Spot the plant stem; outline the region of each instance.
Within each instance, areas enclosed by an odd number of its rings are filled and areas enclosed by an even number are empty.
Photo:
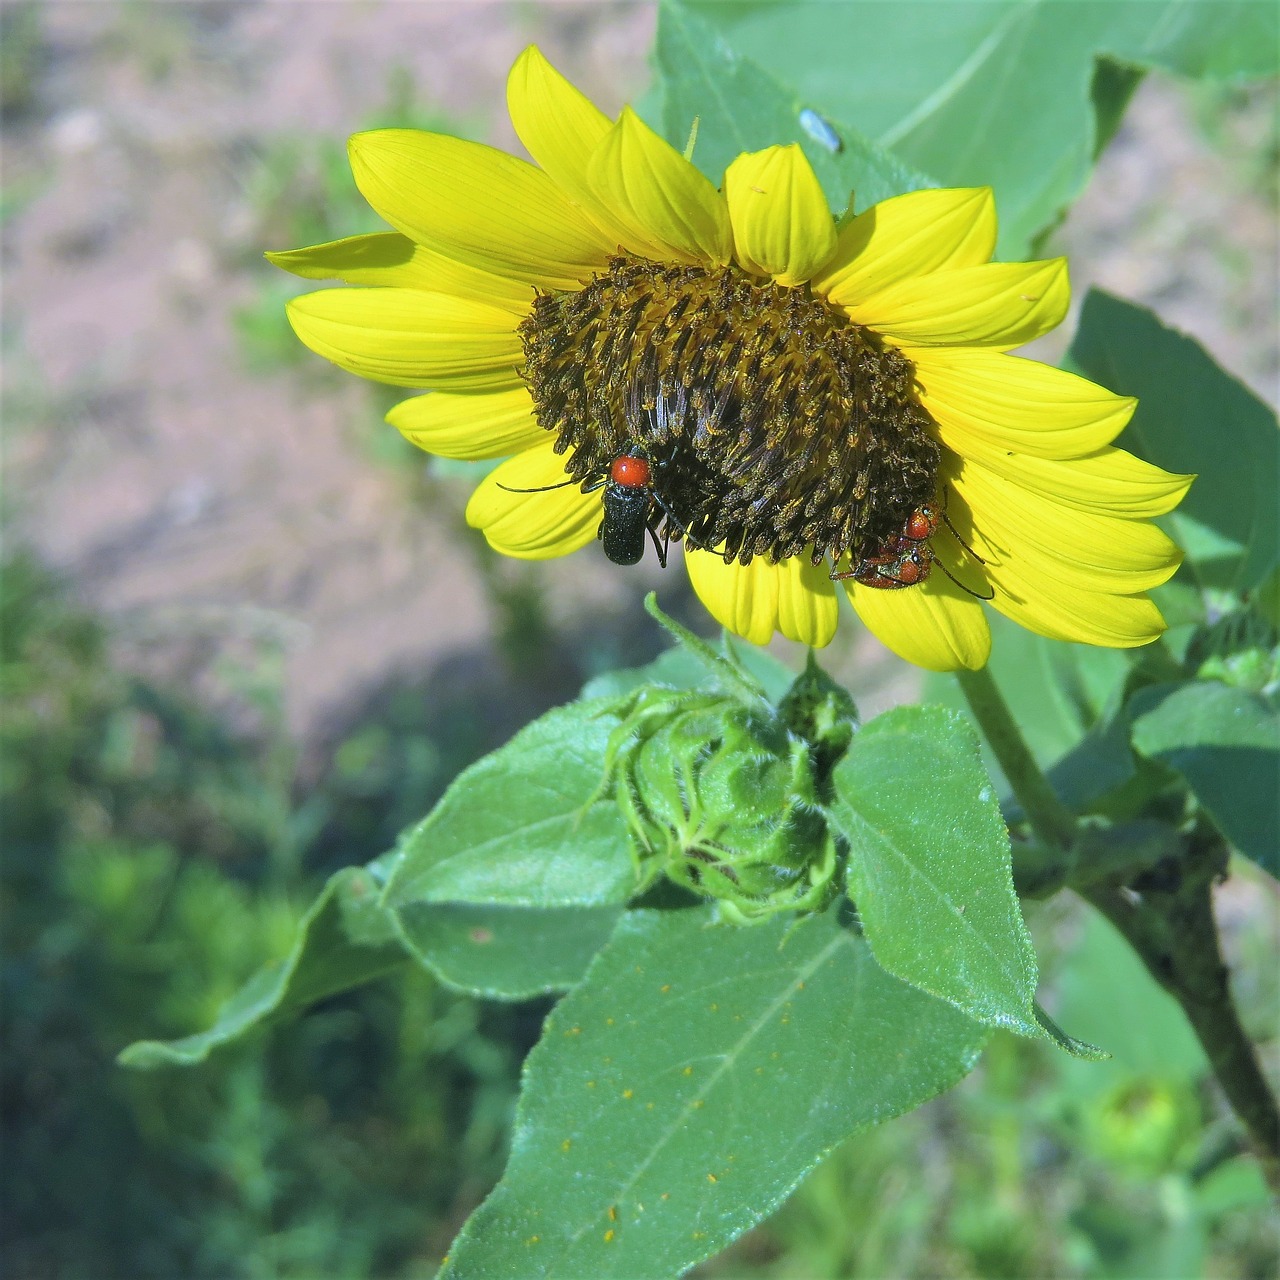
[[[1007,778],[1015,796],[1023,806],[1032,829],[1042,843],[1069,853],[1076,843],[1076,819],[1054,792],[1034,758],[988,669],[960,670],[955,674],[971,710]]]
[[[1122,933],[1156,979],[1178,1001],[1204,1049],[1221,1088],[1248,1133],[1269,1183],[1280,1192],[1280,1108],[1261,1070],[1253,1044],[1241,1024],[1231,994],[1213,912],[1212,885],[1226,871],[1227,849],[1216,835],[1198,834],[1181,857],[1171,857],[1133,876],[1132,888],[1098,882],[1079,885],[1077,890]],[[1041,844],[1070,858],[1077,850],[1079,831],[1076,819],[1057,796],[1032,755],[992,676],[986,669],[956,673],[970,707]]]
[[[1280,1194],[1280,1109],[1261,1070],[1252,1041],[1241,1024],[1229,987],[1229,972],[1222,958],[1212,904],[1212,875],[1189,868],[1174,887],[1148,888],[1136,900],[1120,890],[1095,886],[1083,891],[1088,901],[1118,929],[1145,963],[1149,971],[1180,1004],[1207,1055],[1220,1086],[1248,1134],[1269,1184]]]

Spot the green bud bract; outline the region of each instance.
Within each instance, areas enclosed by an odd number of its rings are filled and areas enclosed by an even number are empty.
[[[743,923],[762,920],[777,912],[822,909],[836,892],[837,854],[818,802],[813,745],[790,731],[780,717],[719,695],[683,692],[652,687],[641,690],[613,738],[606,761],[609,777],[626,815],[644,883],[661,875],[720,904],[724,918]]]

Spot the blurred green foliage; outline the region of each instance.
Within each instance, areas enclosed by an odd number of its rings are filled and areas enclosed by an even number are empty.
[[[533,655],[513,645],[504,669],[446,670],[422,684],[389,687],[364,706],[319,765],[320,782],[300,806],[293,797],[293,756],[269,691],[250,690],[260,715],[253,735],[164,688],[118,670],[103,625],[67,603],[50,577],[27,557],[11,554],[0,580],[0,799],[5,820],[0,895],[4,916],[1,1192],[7,1227],[0,1268],[15,1278],[429,1276],[458,1225],[501,1172],[520,1062],[538,1035],[546,1003],[488,1006],[442,989],[419,970],[326,1002],[285,1030],[218,1053],[200,1069],[134,1073],[116,1068],[113,1055],[136,1036],[179,1036],[211,1023],[219,1005],[260,962],[281,955],[323,870],[375,855],[458,771],[582,677],[575,664],[549,662],[535,687],[528,674],[555,649],[551,632]],[[1072,945],[1077,920],[1056,903],[1038,913],[1040,950],[1059,971],[1060,1014],[1117,1053],[1111,1064],[1078,1063],[1000,1035],[974,1078],[925,1109],[854,1137],[806,1181],[783,1210],[698,1274],[792,1277],[968,1276],[1267,1277],[1278,1264],[1276,1223],[1255,1167],[1223,1139],[1185,1026],[1141,972],[1117,974],[1127,954],[1098,920]],[[1256,1010],[1275,994],[1268,988],[1241,993]],[[1098,999],[1098,991],[1129,992],[1123,1003]]]
[[[221,1002],[258,964],[284,952],[316,878],[296,876],[278,852],[297,836],[289,784],[269,758],[281,745],[278,724],[254,741],[170,692],[115,670],[102,626],[66,603],[46,573],[20,554],[4,564],[0,666],[0,801],[5,819],[0,894],[4,915],[2,1186],[6,1230],[0,1269],[14,1277],[428,1275],[453,1230],[499,1172],[519,1061],[539,1032],[541,1006],[485,1008],[438,987],[420,972],[323,1005],[282,1036],[264,1038],[222,1055],[201,1071],[135,1075],[116,1068],[114,1054],[136,1035],[186,1032],[211,1020]],[[359,730],[338,752],[347,779],[368,731]],[[377,850],[359,845],[360,821],[341,827],[360,858]],[[330,819],[344,811],[348,794],[334,789]]]

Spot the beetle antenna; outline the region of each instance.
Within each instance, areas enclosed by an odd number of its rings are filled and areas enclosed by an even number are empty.
[[[996,593],[993,587],[988,594],[980,593],[967,586],[957,578],[935,554],[933,557],[933,561],[951,581],[966,593],[980,600],[987,601],[994,599]]]
[[[967,554],[980,564],[988,563],[980,556],[973,549],[961,536],[955,526],[944,511],[942,513],[942,520]]]
[[[944,486],[942,493],[942,505],[941,518],[963,549],[978,563],[985,565],[986,561],[973,550],[961,536],[947,513],[947,491]]]
[[[551,485],[531,488],[515,488],[504,485],[498,482],[497,487],[505,491],[515,493],[528,493],[550,491],[576,483],[572,478]]]

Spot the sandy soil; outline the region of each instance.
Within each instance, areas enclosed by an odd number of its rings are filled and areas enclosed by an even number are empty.
[[[380,464],[370,443],[378,414],[356,380],[330,376],[314,358],[258,376],[248,372],[231,320],[263,287],[259,251],[271,243],[251,191],[267,140],[296,132],[344,137],[383,105],[397,68],[410,70],[424,104],[475,124],[471,136],[514,147],[501,105],[506,67],[530,39],[609,110],[644,90],[655,11],[651,4],[318,3],[54,3],[39,5],[43,31],[32,99],[5,127],[5,196],[16,206],[3,227],[8,508],[17,529],[155,659],[193,642],[234,659],[264,637],[283,645],[288,719],[299,735],[312,736],[353,691],[397,669],[422,671],[491,644],[494,602],[459,517],[467,486],[433,479],[408,501],[405,468]],[[1225,365],[1274,399],[1275,212],[1251,189],[1245,163],[1257,111],[1222,146],[1210,147],[1181,88],[1151,79],[1058,242],[1073,255],[1077,291],[1093,281],[1150,305],[1203,340]],[[545,583],[556,623],[613,610],[629,618],[655,567],[622,576],[589,551],[564,564],[506,569]],[[868,712],[910,691],[911,674],[849,626],[832,649],[832,666],[863,689]]]

